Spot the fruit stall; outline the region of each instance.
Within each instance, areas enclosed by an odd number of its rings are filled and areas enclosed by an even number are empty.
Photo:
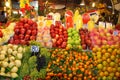
[[[0,80],[120,80],[120,23],[112,23],[115,21],[109,22],[105,22],[105,19],[103,20],[106,16],[104,16],[100,17],[101,13],[102,12],[107,13],[107,11],[95,8],[95,10],[82,11],[82,14],[81,12],[82,8],[80,9],[76,8],[75,10],[69,9],[64,10],[63,14],[56,12],[52,12],[52,11],[46,14],[42,15],[38,15],[35,10],[34,7],[29,4],[29,0],[26,0],[25,4],[23,1],[25,0],[20,0],[20,10],[19,10],[21,14],[17,15],[13,14],[9,15],[8,21],[5,23],[0,23]],[[100,4],[98,5],[102,5],[98,7],[105,7],[105,5]],[[111,14],[112,16],[114,15],[108,12],[108,14]],[[39,3],[43,3],[41,2],[39,1]],[[111,15],[107,16],[108,17]]]

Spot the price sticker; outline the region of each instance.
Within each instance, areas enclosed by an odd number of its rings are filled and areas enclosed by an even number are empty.
[[[118,35],[118,31],[114,31],[113,34],[114,36]]]
[[[33,45],[32,47],[31,45],[31,52],[38,53],[39,51],[39,46],[37,46]]]

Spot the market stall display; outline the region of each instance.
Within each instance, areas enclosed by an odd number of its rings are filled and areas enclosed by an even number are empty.
[[[106,22],[99,25],[96,24],[99,18],[96,9],[95,12],[91,13],[89,11],[81,14],[79,10],[77,10],[74,12],[71,10],[66,10],[63,18],[60,13],[55,13],[51,12],[47,14],[45,15],[47,16],[40,16],[39,15],[37,19],[30,19],[30,17],[27,17],[21,18],[17,21],[12,22],[7,26],[4,28],[0,28],[0,80],[7,80],[5,79],[14,80],[119,80],[120,78],[120,35],[119,24],[115,26],[112,25]],[[32,10],[31,7],[32,8],[29,4],[28,0],[27,0],[26,5],[22,3],[20,4],[21,8],[25,8],[25,9]],[[24,14],[24,16],[28,15],[26,10]],[[61,19],[62,17],[65,21],[64,23]]]

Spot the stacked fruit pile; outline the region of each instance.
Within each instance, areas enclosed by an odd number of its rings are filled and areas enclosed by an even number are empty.
[[[94,59],[94,63],[95,63],[98,69],[98,79],[103,80],[119,80],[120,74],[120,62],[119,64],[120,58],[120,47],[117,45],[111,45],[113,46],[105,45],[104,47],[104,45],[100,48],[93,48]]]
[[[91,38],[92,36],[92,41],[94,46],[99,46],[100,48],[100,46],[108,44],[109,45],[119,44],[120,42],[120,33],[118,30],[118,34],[114,34],[114,30],[112,29],[93,29],[90,34]]]
[[[26,45],[27,44],[28,45],[30,40],[35,40],[36,39],[37,31],[37,23],[33,21],[30,19],[25,18],[21,18],[19,22],[16,23],[14,31],[15,33],[16,34],[12,37],[14,38],[11,38],[9,42],[12,44],[19,44]]]
[[[66,48],[68,35],[67,33],[67,29],[63,27],[59,21],[58,22],[57,21],[55,25],[51,25],[50,30],[50,34],[52,38],[53,46],[54,47],[62,48]]]
[[[18,77],[18,72],[19,68],[21,65],[21,61],[24,50],[24,48],[20,47],[20,46],[8,44],[9,45],[0,46],[0,54],[1,52],[0,57],[0,67],[1,65],[0,70],[0,74],[1,76],[5,76],[14,78]]]
[[[0,45],[5,44],[3,43],[7,43],[10,38],[10,37],[14,35],[14,29],[15,23],[10,23],[10,24],[7,28],[3,29],[0,30]]]
[[[93,48],[92,43],[91,37],[90,34],[91,33],[87,30],[89,29],[80,29],[79,32],[81,39],[81,44],[83,49],[86,50],[84,49],[88,49],[92,50],[92,46]]]
[[[38,29],[38,32],[36,40],[37,41],[41,43],[43,47],[46,47],[51,48],[52,46],[52,40],[50,34],[50,29],[48,27],[45,27]]]
[[[79,34],[77,30],[73,28],[69,28],[67,31],[68,32],[68,36],[67,47],[71,49],[74,48],[72,49],[76,48],[80,48],[81,50],[80,42],[81,40]]]
[[[51,60],[48,64],[48,66],[46,70],[47,70],[47,73],[46,80],[56,79],[54,80],[58,79],[65,80],[63,79],[68,80],[79,80],[84,79],[84,80],[88,79],[92,79],[95,80],[96,78],[94,73],[91,73],[94,71],[94,67],[92,59],[92,54],[89,52],[81,52],[71,51],[67,51],[64,49],[56,49],[51,52],[52,53],[51,56]]]

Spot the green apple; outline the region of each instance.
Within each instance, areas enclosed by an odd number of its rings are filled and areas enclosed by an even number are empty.
[[[72,35],[72,33],[68,33],[68,36],[71,37]]]
[[[72,45],[71,44],[67,44],[67,47],[72,48]]]
[[[74,36],[79,38],[79,34],[77,32]]]
[[[75,40],[75,44],[80,44],[80,41],[79,40]]]
[[[74,34],[78,34],[77,33],[76,31],[72,31],[73,36]]]
[[[69,33],[73,32],[72,31],[70,27],[67,31]]]
[[[72,40],[72,38],[70,37],[68,37],[68,40]]]

